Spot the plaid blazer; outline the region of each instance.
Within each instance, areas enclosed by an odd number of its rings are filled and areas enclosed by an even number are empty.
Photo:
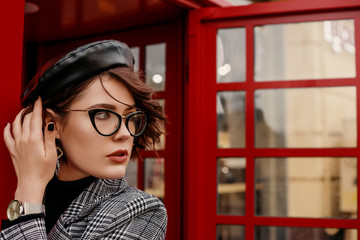
[[[167,214],[164,206],[160,200],[155,197],[128,185],[125,178],[115,180],[111,180],[97,179],[77,197],[60,217],[57,222],[48,235],[46,233],[45,221],[44,218],[37,218],[22,222],[4,229],[0,233],[0,240],[14,240],[18,239],[27,240],[36,240],[49,239],[53,240],[82,239],[126,239],[130,240],[139,239],[145,240],[152,239],[164,239],[167,225]]]

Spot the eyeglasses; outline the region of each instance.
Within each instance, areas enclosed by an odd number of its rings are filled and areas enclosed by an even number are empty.
[[[123,116],[113,111],[106,109],[92,109],[78,110],[71,109],[67,110],[59,110],[61,111],[72,112],[70,111],[79,112],[88,112],[91,122],[94,128],[100,135],[105,136],[110,136],[116,133],[119,129],[121,125],[123,118],[125,121],[125,125],[131,136],[136,137],[140,136],[144,131],[146,127],[147,123],[146,114],[142,111],[138,111],[132,112],[125,116]]]

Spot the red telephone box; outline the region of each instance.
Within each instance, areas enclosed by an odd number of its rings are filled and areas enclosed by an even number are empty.
[[[240,7],[203,9],[191,12],[189,18],[189,82],[186,86],[186,124],[185,179],[186,239],[290,239],[359,239],[358,199],[359,113],[359,48],[359,3],[352,1],[341,4],[337,1],[317,2],[289,1],[278,3],[264,3]]]
[[[129,165],[127,177],[132,184],[157,196],[165,202],[169,216],[167,239],[244,239],[248,240],[279,239],[359,239],[359,163],[359,78],[360,3],[356,0],[340,1],[288,1],[257,3],[236,7],[237,1],[211,0],[101,1],[50,1],[34,0],[36,12],[24,14],[24,1],[4,3],[4,13],[0,18],[0,30],[4,33],[1,42],[2,108],[2,124],[12,120],[20,108],[20,90],[38,68],[48,59],[87,42],[108,38],[124,41],[132,48],[139,69],[144,71],[144,80],[154,88],[171,122],[165,128],[168,133],[157,147],[158,151],[143,151],[143,159]],[[0,217],[5,218],[6,205],[12,200],[16,182],[15,174],[5,146],[1,139],[0,182]]]

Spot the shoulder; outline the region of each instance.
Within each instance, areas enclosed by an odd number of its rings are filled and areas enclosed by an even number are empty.
[[[142,191],[138,189],[127,184],[126,180],[122,179],[120,183],[122,186],[121,191],[118,191],[113,194],[101,204],[101,208],[117,219],[125,217],[129,220],[146,213],[152,212],[167,220],[167,213],[164,205],[159,199],[152,195]]]
[[[125,179],[120,179],[116,180],[100,180],[94,184],[94,190],[99,190],[95,199],[93,198],[94,207],[84,211],[84,215],[86,213],[86,222],[82,221],[77,223],[72,226],[78,232],[80,228],[84,228],[82,238],[84,239],[106,237],[109,239],[117,239],[127,237],[133,239],[164,239],[167,225],[167,213],[164,204],[156,197],[128,185]]]

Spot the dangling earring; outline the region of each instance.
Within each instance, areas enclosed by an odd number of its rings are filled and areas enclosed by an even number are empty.
[[[55,173],[57,177],[59,176],[60,168],[60,159],[63,155],[63,153],[62,149],[58,146],[57,147],[57,161],[56,166]]]

